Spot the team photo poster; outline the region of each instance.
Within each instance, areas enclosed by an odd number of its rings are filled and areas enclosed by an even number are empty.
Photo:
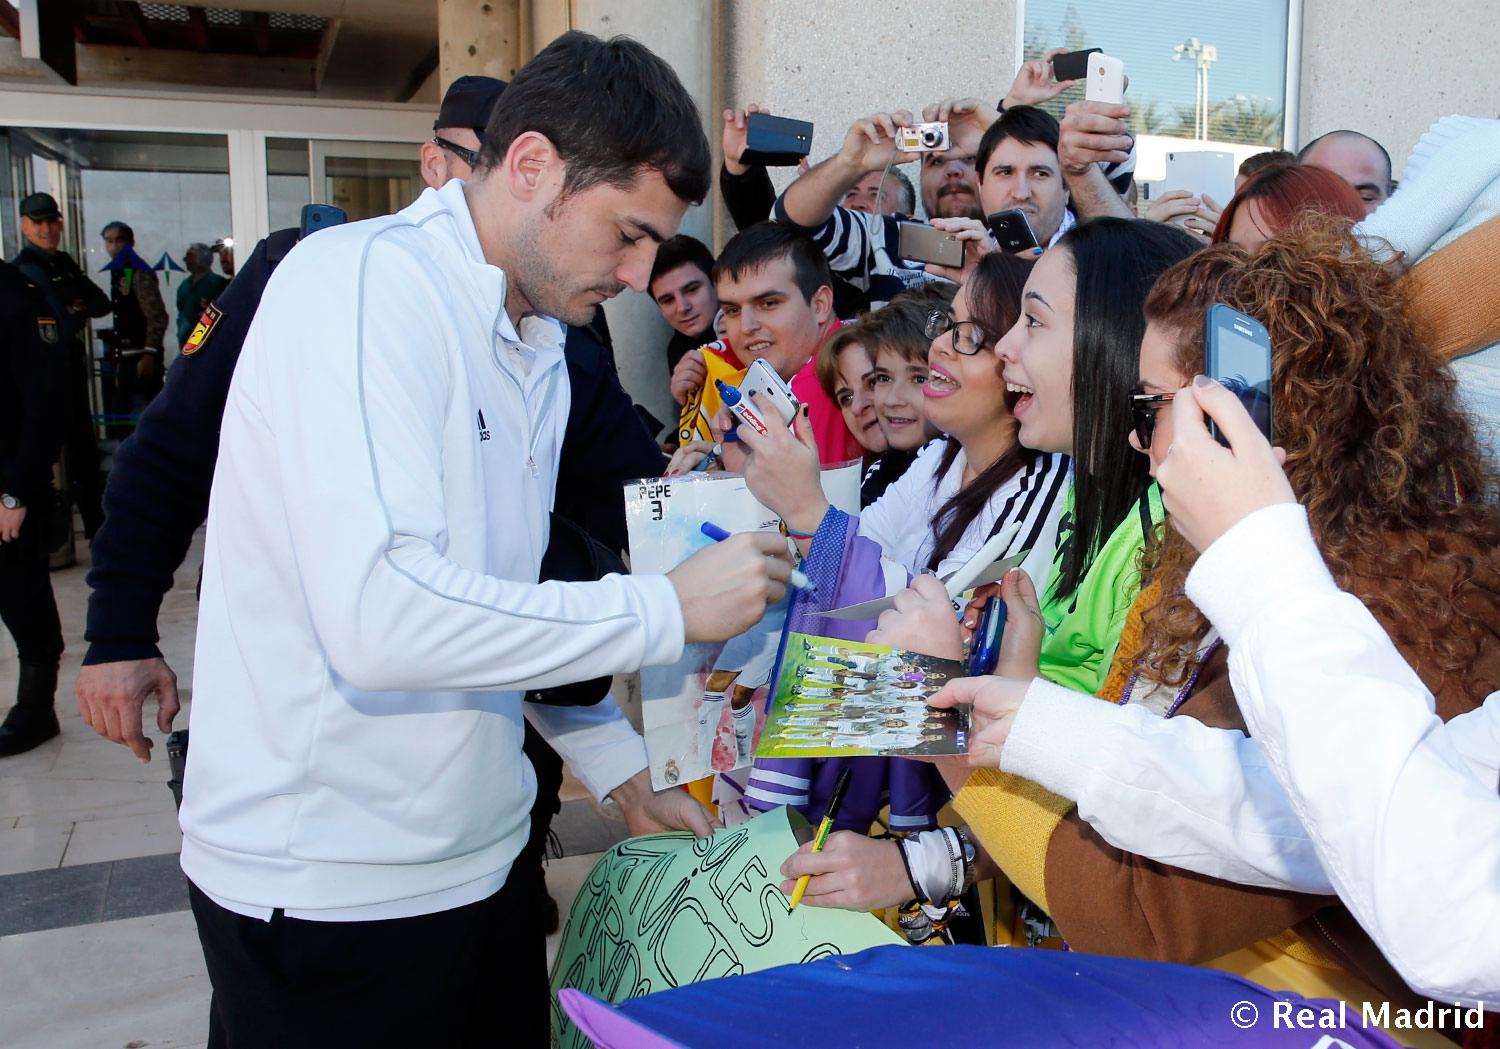
[[[818,758],[872,756],[941,756],[967,753],[970,709],[966,706],[940,710],[928,706],[927,699],[951,680],[965,675],[959,662],[867,643],[789,632],[770,710],[755,756],[769,758]]]

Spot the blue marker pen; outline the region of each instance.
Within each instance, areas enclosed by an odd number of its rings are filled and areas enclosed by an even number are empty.
[[[700,532],[715,542],[721,542],[731,537],[731,533],[711,522],[704,522],[700,527]],[[816,592],[817,588],[801,570],[794,568],[791,573],[789,581],[794,588]]]
[[[716,386],[723,404],[744,424],[763,436],[769,434],[769,428],[745,399],[737,388],[726,383],[722,380],[716,380]]]

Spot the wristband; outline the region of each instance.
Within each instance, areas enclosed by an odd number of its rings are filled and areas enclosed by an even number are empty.
[[[807,533],[798,531],[793,529],[783,520],[779,523],[779,530],[783,536],[796,540],[811,541],[814,537],[814,533]]]
[[[942,906],[959,895],[964,879],[963,852],[955,831],[949,828],[920,832],[903,840],[903,844],[909,844],[908,870],[919,900]]]
[[[913,872],[912,864],[907,847],[909,843],[915,845],[914,840],[907,838],[896,838],[895,842],[909,883],[913,891],[913,901],[923,899],[925,894]]]

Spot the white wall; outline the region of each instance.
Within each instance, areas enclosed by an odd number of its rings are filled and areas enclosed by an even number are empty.
[[[1500,116],[1500,93],[1495,87],[1493,68],[1500,49],[1500,10],[1494,0],[1435,0],[1415,4],[1405,0],[1304,0],[1300,146],[1326,131],[1347,128],[1368,134],[1388,148],[1397,178],[1422,131],[1441,116],[1457,113],[1488,117]]]

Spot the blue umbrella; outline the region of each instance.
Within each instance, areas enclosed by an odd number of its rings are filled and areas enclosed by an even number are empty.
[[[166,280],[169,285],[171,272],[186,272],[185,268],[170,256],[165,250],[153,268],[155,271],[166,271],[167,275]]]
[[[127,245],[111,260],[101,267],[101,272],[129,269],[145,270],[160,269],[165,268],[160,264],[154,267],[138,254],[132,246]],[[175,266],[164,252],[163,260]]]

